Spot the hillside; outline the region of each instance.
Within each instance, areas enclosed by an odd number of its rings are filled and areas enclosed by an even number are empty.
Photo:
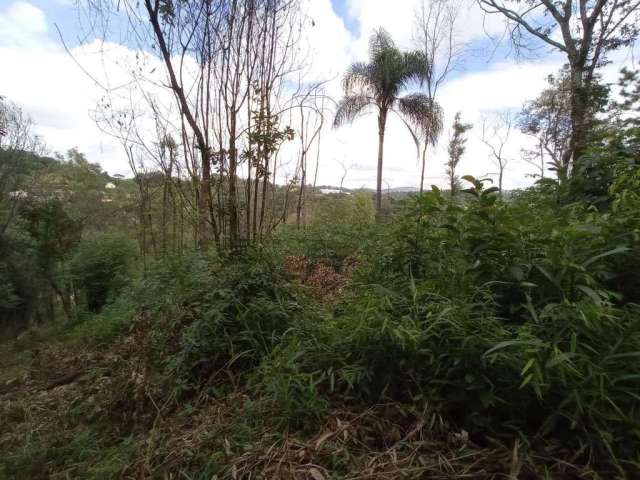
[[[640,0],[411,0],[390,3],[377,0],[51,1],[12,0],[0,6],[0,372],[0,480],[144,480],[640,480],[640,76],[634,52],[640,45]]]

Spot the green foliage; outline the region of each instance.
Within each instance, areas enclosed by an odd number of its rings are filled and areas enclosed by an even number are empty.
[[[84,344],[88,343],[100,345],[105,345],[111,343],[116,337],[124,332],[130,326],[136,312],[136,304],[133,302],[132,295],[126,293],[116,298],[112,303],[107,304],[99,313],[89,312],[83,312],[77,320],[68,325],[64,337],[72,342]]]
[[[96,429],[86,428],[69,438],[63,434],[49,437],[33,432],[26,441],[23,449],[0,460],[0,478],[49,478],[51,472],[63,472],[67,478],[84,478],[88,480],[109,479],[121,478],[121,473],[134,457],[141,447],[136,437],[129,437],[115,442],[104,437],[104,434]]]
[[[22,207],[21,215],[25,222],[26,229],[35,242],[38,261],[40,267],[45,276],[51,277],[56,263],[62,261],[67,254],[77,245],[80,239],[80,223],[71,219],[63,207],[62,203],[57,198],[42,202],[37,201],[27,203]]]
[[[8,332],[16,332],[26,327],[35,319],[40,317],[39,309],[41,296],[47,291],[48,283],[44,277],[41,267],[43,262],[39,259],[36,240],[31,237],[27,231],[24,219],[18,217],[14,223],[10,224],[0,236],[0,299],[0,326]]]
[[[592,130],[589,148],[580,159],[572,173],[570,185],[570,192],[574,200],[588,201],[601,209],[606,209],[611,199],[609,191],[616,179],[640,167],[640,101],[638,93],[640,89],[640,78],[637,72],[622,69],[619,84],[619,101],[612,101],[604,109],[601,101],[599,105],[607,119],[598,121]]]
[[[84,300],[89,311],[97,313],[127,285],[131,274],[131,270],[136,254],[135,244],[125,236],[118,234],[106,234],[83,240],[79,245],[76,253],[71,261],[71,270],[76,287],[83,294]]]
[[[499,434],[509,430],[587,452],[596,461],[625,470],[634,462],[640,424],[637,368],[632,360],[640,354],[640,307],[623,299],[615,287],[621,267],[637,249],[637,234],[623,234],[632,224],[637,232],[637,214],[622,208],[622,204],[636,202],[635,193],[614,197],[615,212],[604,215],[578,204],[560,205],[550,187],[543,185],[516,196],[508,203],[498,200],[495,188],[484,188],[483,182],[466,176],[471,185],[465,203],[451,202],[436,189],[409,202],[404,213],[365,257],[370,267],[359,269],[359,283],[337,308],[335,318],[319,324],[313,332],[301,331],[291,339],[292,350],[306,353],[295,356],[297,364],[291,378],[313,378],[316,390],[368,402],[385,399],[410,402],[419,396],[436,403],[447,418],[478,436],[494,430]],[[624,181],[633,183],[638,180],[632,175]]]
[[[117,230],[126,235],[132,223],[132,196],[133,181],[121,181],[111,178],[97,165],[89,163],[83,154],[75,150],[69,151],[66,158],[57,155],[55,159],[38,155],[28,141],[23,147],[0,147],[0,263],[0,329],[7,333],[16,332],[33,324],[53,321],[60,318],[73,319],[75,315],[74,291],[70,271],[70,257],[81,237],[107,231],[117,225]],[[117,188],[105,187],[110,183],[118,184]]]
[[[296,335],[291,342],[286,342],[280,347],[275,347],[271,358],[267,358],[260,365],[252,379],[251,385],[254,391],[261,394],[262,402],[258,411],[263,411],[272,423],[281,426],[289,426],[303,429],[317,426],[318,422],[324,415],[328,407],[328,401],[320,395],[318,387],[325,378],[316,371],[309,372],[304,369],[305,363],[301,357],[308,352],[300,345],[300,340]]]
[[[72,151],[67,168],[96,182],[76,204],[44,197],[18,203],[15,211],[2,204],[2,215],[16,215],[0,237],[0,319],[43,317],[38,310],[72,290],[86,307],[76,320],[54,330],[32,329],[14,344],[18,348],[35,350],[44,337],[107,349],[125,331],[130,338],[114,345],[114,352],[132,356],[107,367],[92,367],[88,379],[106,369],[122,388],[111,405],[110,423],[120,418],[156,419],[147,439],[149,463],[156,434],[184,429],[188,445],[215,445],[215,455],[193,454],[187,462],[204,477],[226,473],[232,450],[248,452],[276,427],[315,435],[318,425],[332,425],[327,413],[345,406],[358,409],[389,401],[406,413],[426,404],[443,419],[443,430],[466,429],[476,445],[521,443],[544,459],[557,458],[587,465],[608,479],[616,475],[634,478],[640,470],[640,378],[637,367],[640,356],[640,171],[628,130],[617,142],[608,130],[577,163],[571,180],[560,184],[546,178],[530,189],[499,198],[498,189],[475,177],[461,177],[470,186],[454,199],[436,189],[397,204],[403,209],[387,223],[375,222],[372,198],[368,193],[319,196],[308,213],[309,226],[295,230],[283,225],[267,244],[245,250],[197,252],[169,253],[153,261],[150,228],[143,275],[135,275],[137,247],[124,233],[96,235],[80,240],[82,208],[76,209],[101,188],[104,173]],[[73,419],[65,417],[65,436],[29,437],[0,462],[0,475],[45,475],[52,473],[91,478],[121,477],[143,443],[137,436],[115,439],[94,424],[78,425],[89,406],[74,400]],[[290,255],[350,270],[332,302],[316,302],[303,296],[300,276],[290,285],[287,270]],[[188,430],[200,408],[214,407],[220,413],[229,398],[242,399],[225,413],[247,417],[194,432]],[[13,404],[7,407],[9,421],[23,421],[29,405]],[[135,415],[118,411],[120,405],[137,410]],[[146,429],[144,419],[135,428]]]
[[[285,287],[284,273],[271,254],[263,250],[248,250],[241,258],[229,256],[208,258],[198,254],[169,259],[154,266],[138,288],[139,304],[142,315],[156,319],[159,327],[153,334],[153,347],[156,357],[175,380],[179,389],[188,389],[203,383],[215,384],[218,380],[217,376],[225,367],[241,372],[256,365],[263,356],[269,355],[302,307]]]
[[[467,140],[466,136],[467,132],[473,128],[473,125],[469,123],[463,123],[461,120],[461,112],[457,112],[454,118],[454,122],[452,126],[452,134],[447,149],[449,158],[446,164],[447,168],[446,172],[449,179],[450,191],[452,196],[456,194],[459,184],[459,179],[456,172],[461,159],[466,150],[466,144]]]
[[[304,229],[282,228],[276,234],[272,242],[280,251],[287,255],[301,255],[313,260],[321,260],[326,261],[339,268],[346,258],[358,255],[365,243],[363,239],[375,235],[376,227],[374,222],[375,214],[372,196],[365,192],[357,192],[351,195],[327,195],[318,200],[311,215],[312,219],[311,224]]]
[[[16,307],[20,303],[20,298],[16,293],[12,278],[6,264],[0,264],[0,310],[10,310]]]
[[[372,196],[367,192],[357,191],[350,195],[323,195],[314,202],[314,209],[311,214],[312,218],[312,225],[330,225],[335,224],[350,225],[356,227],[365,227],[372,224],[375,219],[375,209]]]

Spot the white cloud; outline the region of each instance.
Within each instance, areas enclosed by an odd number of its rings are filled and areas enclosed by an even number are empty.
[[[360,27],[354,50],[360,55],[366,55],[369,37],[372,31],[382,26],[387,30],[402,48],[410,48],[415,46],[414,37],[415,12],[424,0],[397,0],[391,1],[369,0],[346,0],[349,14],[357,21]],[[459,13],[456,25],[456,37],[462,42],[472,42],[489,34],[498,36],[504,29],[504,23],[498,15],[485,16],[474,0],[455,0],[459,5]]]
[[[0,75],[0,93],[23,108],[34,120],[36,133],[42,136],[51,152],[64,152],[74,146],[86,154],[90,161],[100,163],[108,172],[126,174],[130,172],[128,161],[119,141],[103,132],[95,123],[95,114],[98,103],[106,93],[105,89],[112,89],[110,94],[116,101],[140,101],[140,96],[129,87],[118,89],[118,86],[131,84],[131,69],[142,68],[150,71],[155,66],[157,71],[154,80],[158,83],[162,70],[158,65],[150,66],[148,59],[121,45],[96,40],[85,45],[71,49],[71,54],[67,53],[59,42],[46,35],[47,22],[43,11],[27,3],[20,2],[12,5],[0,14],[0,26],[11,25],[9,30],[0,30],[0,64],[11,75]],[[155,92],[163,88],[156,86]]]
[[[90,160],[101,163],[109,171],[123,173],[128,170],[124,155],[119,151],[117,142],[101,133],[89,114],[94,110],[101,91],[90,78],[80,71],[73,59],[61,48],[51,42],[43,41],[38,49],[32,44],[27,47],[0,44],[0,63],[13,73],[0,76],[0,92],[23,108],[33,119],[36,124],[36,131],[42,135],[50,150],[63,152],[72,147],[76,147],[87,154]]]
[[[4,10],[0,12],[0,45],[18,45],[22,47],[30,46],[37,42],[41,41],[48,30],[45,13],[38,8],[26,2],[17,2],[10,5]]]
[[[339,77],[353,59],[350,49],[352,41],[352,36],[342,20],[334,12],[330,0],[306,0],[302,6],[308,19],[305,25],[302,44],[305,50],[307,67],[304,80],[308,83]]]

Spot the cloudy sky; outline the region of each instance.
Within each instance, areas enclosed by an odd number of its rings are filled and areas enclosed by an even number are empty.
[[[96,43],[94,38],[81,36],[80,23],[91,22],[75,9],[73,0],[42,0],[22,1],[0,0],[0,93],[20,105],[31,115],[50,149],[61,153],[75,146],[111,173],[129,174],[126,158],[118,142],[101,132],[92,119],[97,103],[103,94],[96,68],[107,75],[111,82],[127,81],[122,65],[104,64],[104,55],[98,58],[95,50],[86,47]],[[547,50],[539,51],[538,58],[515,60],[505,45],[497,45],[486,36],[500,37],[504,29],[499,17],[484,18],[472,0],[467,0],[458,25],[458,39],[466,43],[469,53],[462,68],[452,74],[439,93],[439,100],[445,111],[446,130],[437,149],[431,152],[427,164],[427,183],[444,184],[447,132],[456,111],[461,111],[463,120],[476,124],[469,134],[468,149],[459,169],[462,174],[487,175],[496,171],[481,140],[481,118],[506,109],[516,113],[525,101],[534,97],[545,87],[545,78],[559,69],[563,62],[562,57]],[[314,24],[305,30],[305,45],[310,54],[306,81],[327,81],[327,92],[337,99],[340,94],[340,75],[354,60],[366,60],[368,39],[373,29],[383,26],[402,48],[414,48],[414,12],[419,0],[303,0],[304,7]],[[375,115],[368,115],[351,125],[335,130],[328,127],[323,131],[319,179],[320,184],[338,184],[343,174],[342,164],[350,168],[344,184],[350,187],[375,186],[377,147],[377,128]],[[386,140],[384,175],[385,183],[393,187],[418,186],[419,168],[412,140],[401,122],[393,117],[389,122]],[[508,188],[523,186],[533,182],[528,175],[535,169],[520,159],[520,151],[530,140],[513,130],[506,149],[509,159],[505,183]],[[606,80],[614,81],[619,67],[634,61],[631,52],[620,52],[605,73]],[[136,54],[123,45],[112,42],[109,46],[111,58],[131,56]],[[63,47],[58,30],[62,33],[71,55]]]

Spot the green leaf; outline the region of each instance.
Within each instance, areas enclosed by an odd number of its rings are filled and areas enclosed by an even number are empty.
[[[587,295],[596,305],[601,305],[602,303],[602,297],[595,291],[591,288],[587,286],[583,285],[577,285],[577,288]]]
[[[508,340],[499,343],[484,353],[485,356],[510,346],[517,345],[521,345],[538,346],[539,342],[534,341],[512,340]]]
[[[629,252],[630,250],[628,247],[624,246],[622,247],[618,247],[590,258],[581,265],[586,268],[586,267],[603,258],[613,255]]]
[[[522,370],[521,372],[521,376],[525,375],[528,370],[534,365],[535,361],[535,359],[533,358],[531,359],[530,359]]]
[[[519,387],[521,389],[525,387],[533,378],[533,373],[532,373],[528,375],[527,375]]]
[[[607,358],[611,359],[616,359],[629,358],[640,357],[640,352],[628,352],[626,353],[615,354]]]
[[[540,265],[536,264],[535,267],[537,269],[554,285],[562,292],[562,288],[558,282],[545,268]]]
[[[640,374],[630,374],[628,375],[624,375],[615,379],[612,383],[616,384],[620,382],[631,380],[640,380]]]
[[[477,180],[474,176],[470,175],[465,175],[461,177],[461,179],[469,182],[475,185],[476,185],[478,181]]]

